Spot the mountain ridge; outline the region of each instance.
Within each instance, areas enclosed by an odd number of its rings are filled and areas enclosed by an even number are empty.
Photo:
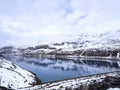
[[[99,56],[104,57],[102,56],[108,57],[112,56],[115,57],[119,57],[120,49],[120,30],[117,30],[115,31],[102,34],[91,34],[87,33],[81,34],[78,36],[76,36],[78,37],[72,40],[74,41],[63,42],[59,43],[45,44],[46,45],[41,44],[41,45],[39,44],[35,46],[27,47],[23,47],[15,48],[11,46],[5,47],[0,48],[0,53],[9,54],[18,54],[26,56],[32,56],[36,55],[41,57],[42,56],[53,56],[68,55],[85,56]]]

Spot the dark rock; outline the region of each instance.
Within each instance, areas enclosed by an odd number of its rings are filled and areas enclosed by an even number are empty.
[[[105,77],[105,79],[101,82],[100,82],[89,85],[89,89],[87,90],[106,90],[111,87],[114,87],[112,88],[116,87],[120,87],[120,82],[119,84],[120,78],[120,77],[116,77],[109,76]]]
[[[14,48],[13,46],[7,46],[0,48],[0,53],[3,54],[7,54],[11,53]]]
[[[1,86],[0,85],[0,90],[12,90],[14,89],[9,89],[5,87]]]

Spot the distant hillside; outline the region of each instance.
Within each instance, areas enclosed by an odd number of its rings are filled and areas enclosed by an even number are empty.
[[[71,56],[69,55],[76,56],[91,56],[108,57],[115,57],[119,58],[120,48],[120,30],[116,30],[118,31],[103,33],[105,34],[89,34],[83,33],[77,36],[72,40],[68,42],[57,43],[42,45],[38,45],[29,47],[25,47],[15,48],[12,46],[7,46],[0,48],[0,53],[5,54],[15,54],[19,55],[19,54],[27,56],[35,56],[46,57],[44,56],[51,57],[56,57]]]

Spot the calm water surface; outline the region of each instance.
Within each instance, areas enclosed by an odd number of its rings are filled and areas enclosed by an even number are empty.
[[[84,59],[72,60],[68,60],[46,59],[34,58],[30,58],[19,56],[6,56],[9,60],[25,69],[31,71],[37,75],[40,80],[42,80],[42,82],[46,82],[60,80],[71,78],[77,77],[90,75],[95,74],[103,73],[113,71],[120,70],[120,61],[115,61],[103,60],[105,61],[101,60],[88,60]]]

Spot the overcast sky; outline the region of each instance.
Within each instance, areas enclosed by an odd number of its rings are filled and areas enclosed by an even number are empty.
[[[0,0],[0,44],[3,45],[11,44],[16,45],[35,44],[33,43],[39,42],[39,43],[65,40],[66,39],[65,35],[78,35],[82,32],[88,32],[99,33],[114,30],[120,29],[120,0]]]

